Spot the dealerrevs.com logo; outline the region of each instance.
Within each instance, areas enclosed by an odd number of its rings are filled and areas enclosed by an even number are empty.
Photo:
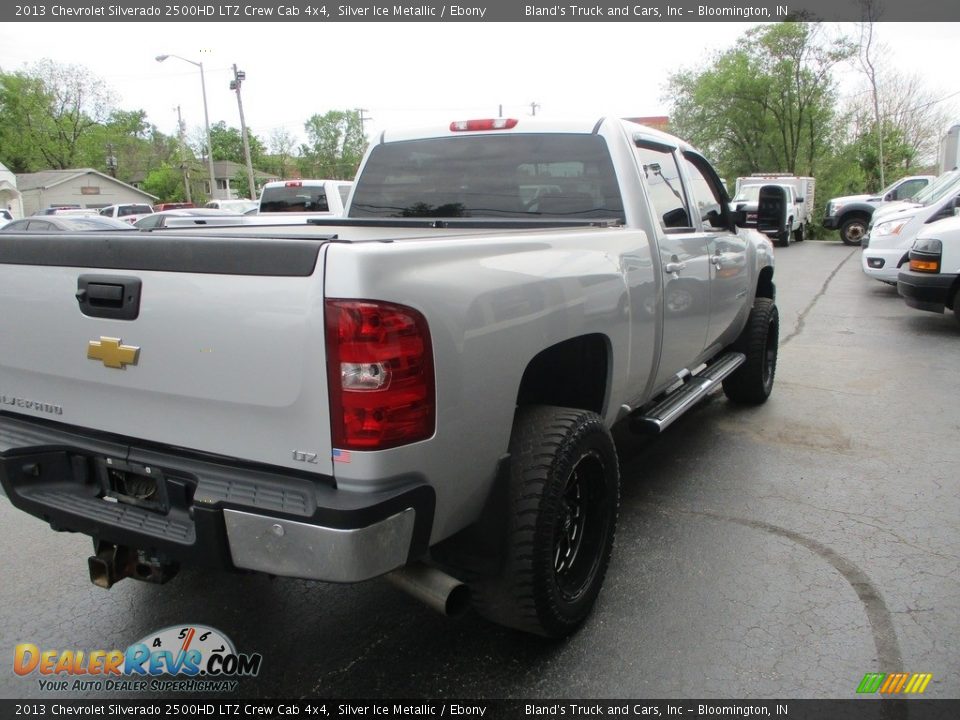
[[[256,653],[238,653],[233,643],[225,634],[211,627],[193,624],[169,627],[147,636],[123,650],[42,649],[31,643],[17,644],[14,655],[14,672],[22,677],[37,676],[40,689],[44,691],[214,691],[219,692],[236,690],[238,678],[256,676],[260,670],[263,655]]]

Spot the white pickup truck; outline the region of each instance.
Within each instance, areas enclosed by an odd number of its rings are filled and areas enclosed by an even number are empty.
[[[268,182],[262,189],[258,208],[258,215],[271,215],[281,213],[320,213],[337,216],[343,215],[353,183],[348,181],[317,179],[300,179]]]
[[[659,432],[720,385],[733,402],[764,403],[772,389],[779,341],[771,243],[755,230],[738,228],[721,181],[704,157],[681,140],[630,122],[608,118],[586,123],[503,119],[462,121],[420,132],[385,132],[367,152],[345,217],[319,225],[157,231],[147,243],[138,235],[58,234],[50,237],[9,234],[0,245],[0,378],[0,482],[13,505],[58,529],[92,536],[91,580],[106,588],[125,576],[162,583],[183,563],[336,582],[355,582],[382,575],[447,612],[470,601],[492,621],[554,638],[569,634],[586,618],[601,588],[611,553],[620,495],[617,452],[609,428],[622,419],[642,432]]]

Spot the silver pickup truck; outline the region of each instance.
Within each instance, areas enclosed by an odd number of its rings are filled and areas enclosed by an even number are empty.
[[[90,579],[105,588],[125,577],[163,583],[184,563],[334,582],[356,582],[383,575],[438,608],[451,611],[470,601],[487,619],[552,638],[569,634],[586,618],[600,590],[613,546],[621,480],[610,428],[620,420],[641,432],[658,432],[719,385],[734,403],[762,404],[772,389],[779,341],[771,243],[757,231],[738,228],[722,183],[703,155],[672,136],[618,119],[566,123],[499,119],[456,122],[421,132],[386,132],[368,149],[343,218],[304,225],[109,233],[5,234],[0,246],[0,478],[12,504],[57,529],[91,535]]]

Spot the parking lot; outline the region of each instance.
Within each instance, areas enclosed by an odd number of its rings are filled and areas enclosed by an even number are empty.
[[[0,598],[4,611],[0,647],[10,661],[17,642],[51,648],[114,649],[170,625],[199,622],[223,630],[243,652],[263,653],[261,675],[241,681],[240,697],[617,698],[725,697],[758,698],[852,697],[865,672],[932,672],[925,697],[960,697],[960,494],[958,488],[960,413],[957,396],[960,327],[955,319],[909,309],[892,289],[862,275],[858,250],[836,243],[807,241],[776,252],[781,345],[775,392],[762,408],[739,409],[714,395],[658,438],[645,440],[617,431],[624,476],[617,544],[599,605],[581,631],[562,643],[550,643],[488,624],[473,614],[446,620],[380,580],[349,586],[185,570],[161,588],[128,580],[107,591],[91,586],[87,574],[88,538],[57,533],[0,500],[0,534],[7,557]],[[0,693],[6,697],[44,697],[35,678],[19,678],[10,669],[0,675]]]

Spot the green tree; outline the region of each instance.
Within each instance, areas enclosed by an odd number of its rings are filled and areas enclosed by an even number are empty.
[[[11,170],[16,173],[32,172],[47,167],[35,136],[48,133],[47,111],[52,99],[40,80],[21,73],[0,73],[0,160]]]
[[[76,167],[82,154],[82,145],[92,130],[108,118],[111,107],[110,95],[104,83],[82,66],[57,64],[50,60],[41,60],[18,72],[0,75],[0,140],[11,143],[11,149],[4,148],[4,158],[10,160],[12,169],[25,172],[48,168],[62,169]]]
[[[269,149],[270,155],[265,156],[261,167],[269,172],[277,175],[281,178],[288,178],[290,172],[295,166],[297,143],[294,135],[282,127],[271,131],[269,138]]]
[[[724,174],[734,176],[765,171],[778,171],[806,175],[815,174],[823,158],[832,152],[835,139],[842,128],[836,113],[836,88],[831,71],[855,52],[854,46],[845,38],[829,40],[818,23],[786,22],[752,28],[740,39],[735,47],[719,54],[706,69],[678,72],[669,78],[668,93],[675,103],[671,121],[678,134],[689,139],[714,157]]]
[[[310,117],[304,126],[309,142],[301,147],[301,170],[306,177],[333,179],[353,179],[366,148],[366,143],[359,111],[355,110],[332,110],[322,115],[316,114]]]
[[[227,160],[241,164],[246,162],[241,130],[233,127],[228,127],[224,121],[220,121],[210,126],[210,139],[213,149],[213,159],[218,160]],[[248,127],[248,138],[250,147],[251,161],[255,167],[259,167],[266,152],[266,148],[262,142]]]
[[[186,199],[184,179],[181,171],[177,166],[163,165],[148,173],[143,183],[143,189],[147,192],[158,197],[163,202],[180,202]],[[194,192],[194,203],[197,199]]]

